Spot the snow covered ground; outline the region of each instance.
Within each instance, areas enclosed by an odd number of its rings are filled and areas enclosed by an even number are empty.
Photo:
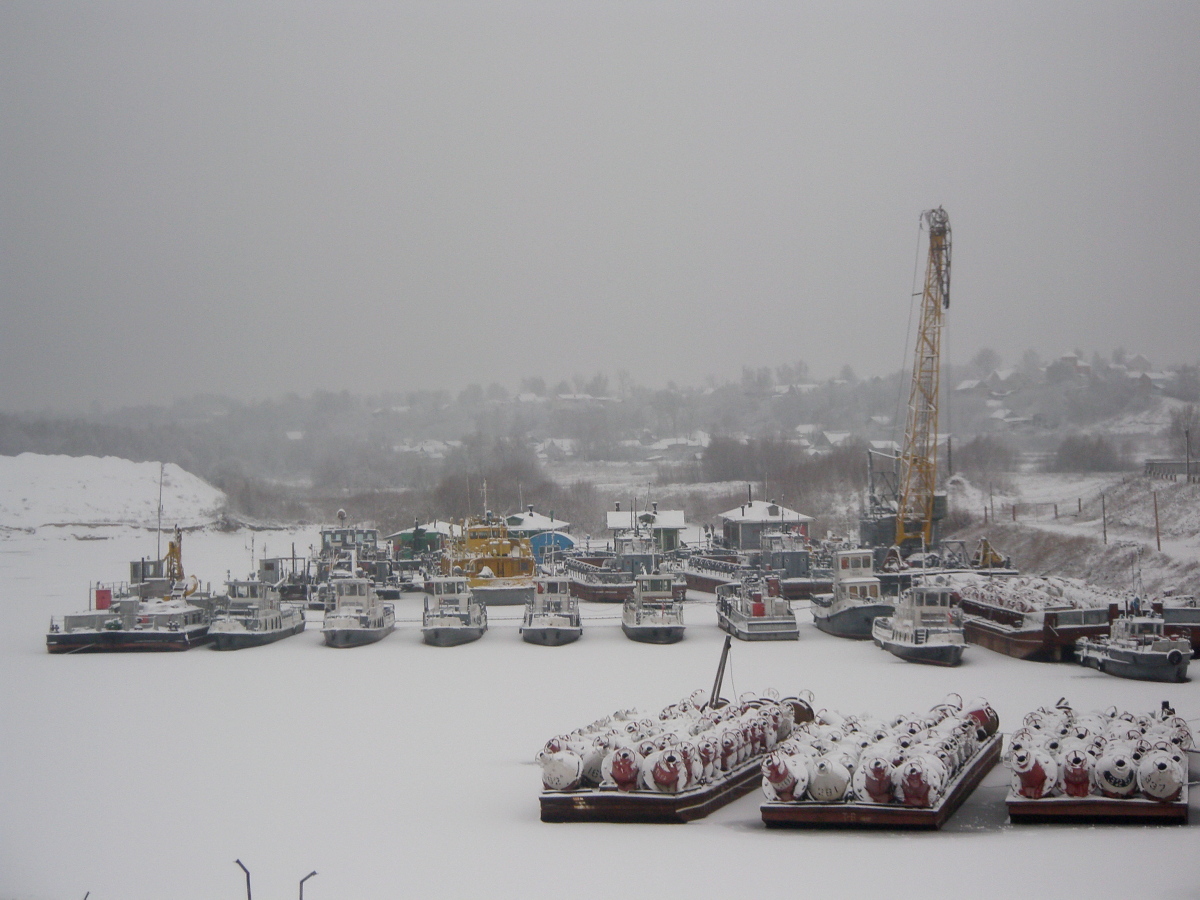
[[[124,579],[128,560],[153,554],[155,536],[141,527],[44,527],[0,533],[0,579],[7,610],[0,644],[0,900],[63,898],[241,898],[245,885],[236,857],[252,869],[255,897],[294,897],[298,880],[313,869],[321,873],[304,885],[307,898],[618,897],[879,897],[1144,896],[1148,878],[1156,899],[1196,896],[1195,835],[1188,827],[1011,826],[1003,808],[1006,774],[998,768],[939,834],[767,831],[760,822],[758,792],[689,825],[542,824],[538,817],[539,770],[531,760],[547,738],[622,707],[658,708],[711,684],[723,639],[710,601],[689,604],[687,639],[670,647],[636,644],[622,637],[614,606],[590,605],[583,639],[561,648],[536,647],[519,640],[516,609],[495,609],[483,640],[457,648],[431,648],[420,642],[418,600],[400,601],[398,631],[377,645],[343,651],[325,648],[316,629],[268,647],[222,654],[203,647],[183,654],[48,655],[43,642],[49,618],[85,606],[89,581]],[[725,694],[775,687],[786,693],[809,688],[819,707],[880,714],[926,709],[950,692],[990,698],[1009,730],[1024,712],[1065,696],[1078,707],[1155,708],[1165,698],[1200,725],[1200,679],[1177,686],[1114,679],[1084,667],[1023,662],[970,646],[960,669],[942,670],[904,663],[872,646],[818,633],[802,610],[799,642],[734,645]],[[309,547],[315,532],[226,533],[201,529],[184,537],[184,568],[206,582],[251,569],[251,556]]]

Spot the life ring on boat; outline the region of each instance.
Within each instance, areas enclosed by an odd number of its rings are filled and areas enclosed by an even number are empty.
[[[1183,659],[1182,651],[1176,649],[1169,652],[1167,656],[1167,663],[1173,666],[1179,665]]]

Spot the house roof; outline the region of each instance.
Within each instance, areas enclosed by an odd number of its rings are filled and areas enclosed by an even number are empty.
[[[526,533],[538,533],[547,531],[568,530],[570,523],[532,511],[523,511],[505,517],[509,530]]]
[[[654,529],[681,530],[687,527],[684,510],[660,510],[656,512],[650,509],[637,511],[637,527],[648,527]],[[606,521],[607,529],[611,531],[620,531],[633,530],[635,526],[632,510],[607,511]]]
[[[805,523],[813,521],[811,517],[769,501],[755,500],[741,506],[720,514],[719,518],[726,522],[744,523],[767,522],[778,522],[782,524],[790,524]]]
[[[461,532],[461,527],[448,522],[438,520],[419,526],[426,532],[435,532],[447,536],[455,536]],[[393,540],[401,536],[413,533],[414,529],[410,528],[385,536],[385,540]]]

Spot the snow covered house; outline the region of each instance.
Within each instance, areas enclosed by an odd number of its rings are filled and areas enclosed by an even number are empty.
[[[768,501],[750,501],[719,515],[725,544],[735,549],[748,550],[759,549],[761,536],[764,531],[789,528],[807,535],[808,524],[813,521],[811,517],[777,504],[774,500]]]

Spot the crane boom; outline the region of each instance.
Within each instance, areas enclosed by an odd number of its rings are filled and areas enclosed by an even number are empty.
[[[907,415],[904,445],[900,459],[899,493],[896,520],[896,544],[902,547],[921,541],[927,545],[932,543],[934,500],[936,486],[940,352],[944,313],[950,302],[951,230],[946,212],[940,207],[921,214],[929,232],[929,248]]]

